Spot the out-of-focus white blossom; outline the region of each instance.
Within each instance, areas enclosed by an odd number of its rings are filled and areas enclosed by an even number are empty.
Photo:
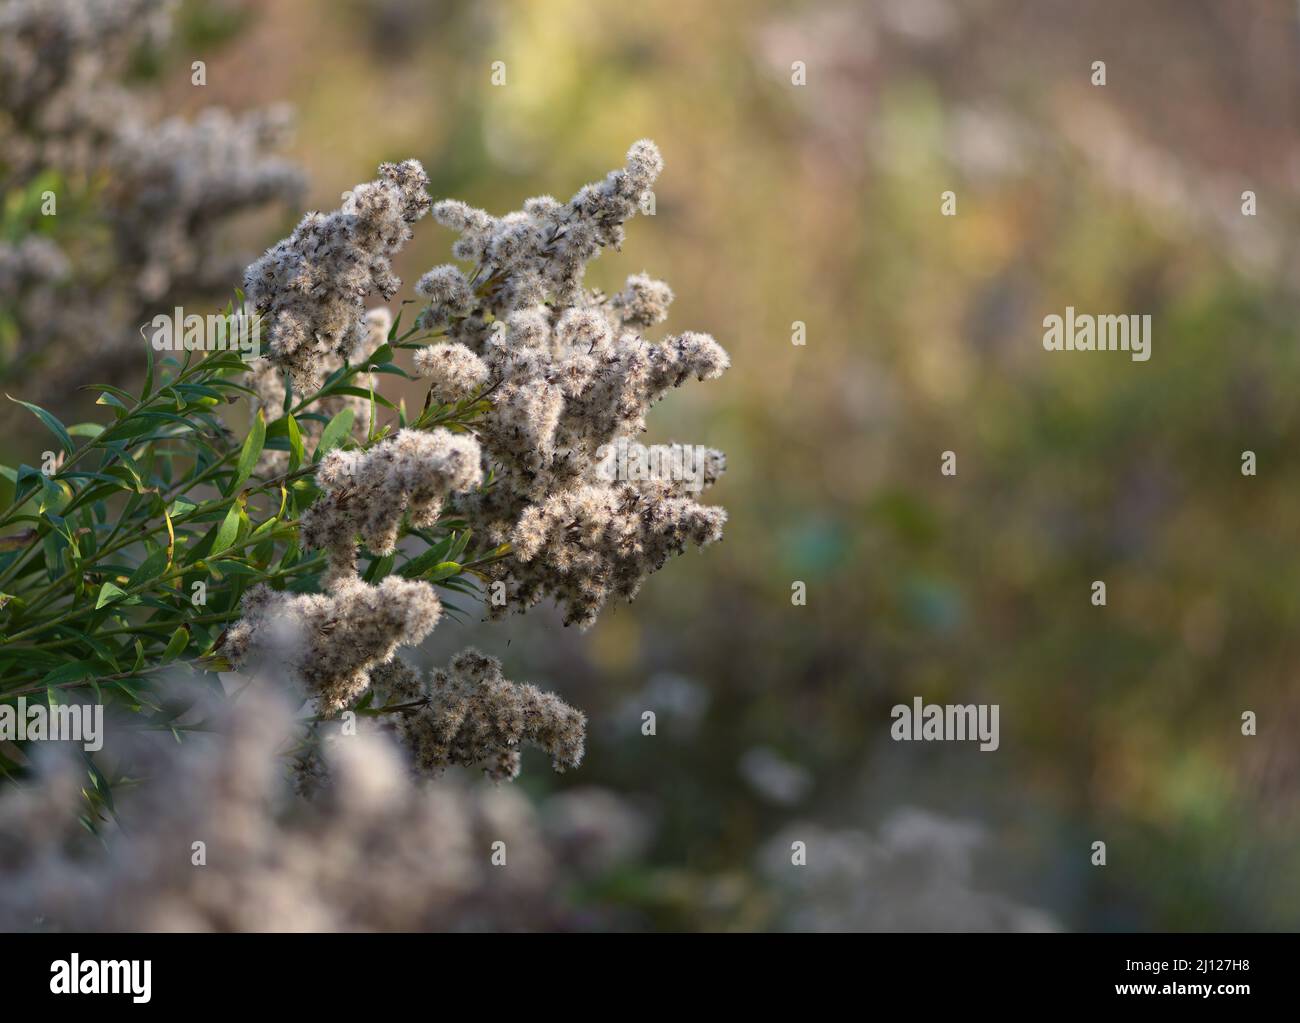
[[[561,926],[567,912],[558,897],[560,879],[604,869],[635,851],[560,821],[554,831],[565,843],[548,849],[550,830],[522,794],[511,788],[467,784],[452,776],[436,786],[414,786],[397,750],[382,734],[361,733],[324,744],[325,786],[307,803],[290,797],[281,752],[294,731],[288,708],[271,690],[255,685],[235,700],[204,709],[207,728],[178,744],[169,734],[130,752],[140,784],[118,795],[120,829],[106,821],[104,846],[84,833],[75,820],[84,771],[69,761],[0,794],[0,929],[7,931],[385,931],[550,928]],[[613,795],[600,797],[632,828],[645,825]],[[509,869],[494,868],[488,854],[494,842],[506,843]],[[194,842],[204,842],[205,865],[193,864]]]
[[[140,355],[140,324],[183,301],[191,306],[220,304],[247,256],[230,250],[226,227],[242,214],[278,203],[296,205],[305,181],[297,167],[273,153],[286,141],[288,116],[282,107],[236,115],[216,108],[202,110],[192,121],[174,117],[159,121],[147,97],[123,84],[131,55],[143,44],[160,44],[170,33],[176,0],[0,0],[0,191],[18,193],[35,185],[40,174],[53,172],[70,187],[56,188],[58,202],[87,203],[105,230],[59,237],[70,267],[61,288],[13,288],[0,281],[0,303],[17,326],[7,350],[0,352],[0,373],[21,378],[30,398],[62,393],[90,378],[117,379]]]
[[[833,830],[806,822],[789,825],[762,847],[759,864],[766,877],[786,893],[784,925],[791,930],[833,932],[963,931],[1034,932],[1058,930],[1051,916],[979,887],[975,880],[974,855],[984,839],[980,827],[907,807],[887,818],[877,838],[857,829]],[[802,842],[806,861],[801,865],[792,864],[792,844]]]
[[[790,761],[768,747],[755,747],[745,752],[740,759],[738,766],[742,776],[751,787],[765,799],[775,804],[789,806],[801,802],[807,795],[813,784],[812,775],[806,768]]]
[[[216,243],[215,231],[238,213],[272,202],[296,204],[306,184],[301,170],[287,159],[266,155],[286,144],[291,117],[287,107],[272,107],[238,116],[219,108],[204,109],[193,121],[173,117],[156,124],[134,119],[123,124],[108,159],[109,194],[118,258],[138,269],[137,287],[146,301],[156,300],[178,286],[223,291],[242,269],[243,261]]]

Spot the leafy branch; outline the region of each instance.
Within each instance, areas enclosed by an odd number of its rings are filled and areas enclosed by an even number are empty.
[[[143,688],[170,669],[209,674],[229,667],[216,652],[224,628],[239,617],[240,598],[254,584],[306,593],[318,589],[325,558],[300,546],[298,519],[319,493],[312,480],[318,460],[336,447],[372,447],[396,428],[469,430],[489,404],[484,396],[449,404],[428,400],[415,419],[371,389],[353,383],[360,372],[407,376],[393,361],[396,350],[416,347],[430,336],[394,325],[387,341],[361,365],[342,365],[311,395],[286,397],[281,416],[268,422],[260,410],[238,437],[229,425],[252,392],[244,380],[249,367],[236,352],[189,352],[156,360],[151,350],[144,384],[138,396],[107,384],[95,387],[109,420],[67,426],[45,408],[21,401],[55,440],[39,466],[0,467],[13,491],[0,517],[0,702],[43,693],[52,706],[60,690],[92,687],[103,702],[141,709]],[[369,557],[363,576],[373,584],[393,572],[459,593],[475,593],[474,576],[509,551],[504,547],[476,550],[466,524],[449,519],[430,529],[407,530],[415,550]],[[322,403],[344,395],[367,403],[370,421],[363,441],[353,438],[353,407],[326,416]],[[266,451],[287,451],[287,469],[270,476],[257,469]],[[306,451],[303,425],[310,420],[322,425],[314,451]]]

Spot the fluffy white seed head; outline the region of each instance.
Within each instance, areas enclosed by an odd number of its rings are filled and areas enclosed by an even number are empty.
[[[291,235],[272,248],[245,272],[245,291],[250,304],[264,319],[270,360],[290,373],[298,390],[305,394],[317,389],[326,371],[322,361],[331,354],[345,355],[365,343],[369,330],[365,318],[364,299],[373,291],[390,300],[402,283],[392,272],[390,260],[411,236],[411,225],[426,214],[431,204],[426,192],[428,178],[418,161],[408,160],[400,164],[383,164],[378,179],[356,186],[339,209],[329,214],[308,213]]]
[[[414,358],[415,367],[418,374],[429,379],[431,388],[436,397],[444,401],[456,401],[470,397],[485,389],[489,376],[489,370],[482,360],[463,344],[453,343],[427,346],[417,351]]]
[[[376,670],[373,676],[379,706],[401,706],[421,700],[424,704],[401,715],[397,731],[420,773],[438,774],[449,765],[480,767],[496,781],[511,780],[518,775],[521,747],[532,745],[550,754],[555,771],[577,767],[583,758],[586,717],[553,695],[530,685],[511,682],[503,677],[500,661],[471,648],[460,652],[445,670],[436,671],[426,683],[416,671],[398,659]]]

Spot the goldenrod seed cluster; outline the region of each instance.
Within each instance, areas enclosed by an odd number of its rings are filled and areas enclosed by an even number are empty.
[[[263,316],[270,360],[290,374],[297,389],[306,395],[319,387],[327,369],[322,361],[332,356],[344,356],[366,341],[365,297],[373,292],[391,300],[402,283],[392,270],[390,260],[411,236],[411,225],[429,212],[428,178],[418,161],[381,165],[377,180],[355,186],[339,210],[326,214],[309,212],[290,236],[279,243],[245,271],[245,294],[253,309]]]
[[[447,669],[435,671],[426,683],[415,670],[397,658],[371,673],[377,699],[392,705],[421,704],[401,716],[397,731],[420,771],[435,774],[450,765],[482,768],[493,780],[513,780],[519,773],[521,747],[529,744],[550,754],[556,772],[579,766],[584,753],[585,716],[556,697],[531,685],[511,682],[503,677],[500,661],[470,648],[454,657]]]
[[[499,661],[468,649],[425,682],[394,653],[422,641],[437,622],[442,606],[429,583],[392,576],[372,585],[358,575],[358,544],[374,556],[392,554],[406,531],[436,527],[445,511],[464,521],[481,544],[507,547],[478,565],[481,576],[504,599],[489,602],[492,614],[523,610],[549,597],[564,607],[566,622],[590,626],[610,597],[633,599],[647,576],[687,548],[720,540],[727,512],[696,501],[698,490],[715,482],[726,465],[722,453],[702,448],[689,478],[610,472],[610,452],[644,431],[649,408],[685,381],[717,379],[729,366],[728,354],[707,334],[686,332],[652,340],[643,331],[666,320],[673,295],[668,285],[638,273],[612,298],[582,286],[586,264],[607,246],[618,246],[663,166],[657,147],[644,139],[630,147],[625,165],[563,203],[543,196],[500,218],[450,199],[431,206],[436,220],[461,232],[452,253],[473,267],[439,266],[422,275],[415,289],[426,301],[416,326],[442,339],[415,352],[414,365],[440,404],[480,398],[468,433],[407,427],[368,446],[370,429],[353,421],[355,446],[331,450],[314,470],[320,495],[300,518],[300,542],[329,555],[323,593],[304,596],[257,587],[244,596],[244,618],[228,632],[223,649],[237,667],[268,663],[297,679],[325,716],[350,707],[366,692],[396,708],[395,728],[421,772],[435,772],[450,764],[479,766],[498,781],[517,776],[522,745],[546,750],[558,771],[578,765],[583,751],[586,718],[551,694],[504,679]],[[373,291],[390,300],[400,284],[388,263],[430,207],[423,168],[410,161],[382,166],[377,180],[355,187],[337,212],[308,214],[295,231],[246,270],[247,299],[268,327],[268,359],[249,379],[269,420],[286,405],[286,377],[307,396],[325,377],[382,345],[391,324],[385,311],[364,312],[364,299]],[[645,448],[657,465],[681,468],[688,462],[683,444]],[[310,783],[320,762],[308,756],[301,778]],[[283,464],[283,452],[265,456],[264,469]]]

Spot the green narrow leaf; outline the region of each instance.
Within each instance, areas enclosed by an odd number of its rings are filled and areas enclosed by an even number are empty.
[[[373,388],[369,389],[351,385],[338,385],[328,389],[328,392],[323,392],[321,397],[349,396],[371,400],[387,408],[396,410],[396,406],[389,400],[374,392]]]
[[[105,581],[102,585],[94,608],[97,610],[114,601],[126,596],[125,592],[121,588],[109,581]]]
[[[64,511],[71,502],[73,494],[70,487],[61,481],[55,481],[48,477],[42,477],[42,494],[38,507],[38,512],[47,517],[52,517],[50,513],[58,514]]]
[[[304,450],[301,432],[296,419],[291,415],[285,416],[288,439],[290,444],[290,455],[288,469],[289,474],[296,472],[301,465],[304,457]]]
[[[73,442],[67,430],[60,420],[43,408],[37,405],[8,396],[10,400],[25,407],[38,417],[41,421],[59,440],[66,454],[71,455],[74,450]]]
[[[423,578],[426,572],[444,564],[455,564],[444,559],[444,552],[435,548],[423,552],[403,565],[398,574],[406,578]]]
[[[63,552],[67,545],[63,537],[51,530],[42,537],[42,545],[47,576],[52,583],[63,574]]]
[[[385,578],[392,570],[395,560],[395,552],[386,555],[372,562],[363,577],[366,582],[372,584]]]
[[[467,549],[472,534],[470,530],[466,529],[461,533],[452,546],[448,555],[449,559],[458,561]]]
[[[81,755],[92,783],[104,804],[111,814],[116,815],[111,788],[107,779],[95,763],[89,753],[83,750]]]
[[[145,346],[147,359],[147,366],[146,377],[141,391],[140,400],[142,401],[150,395],[153,387],[155,368],[154,351],[151,343]]]
[[[322,432],[319,444],[313,457],[313,462],[317,461],[326,454],[343,443],[350,434],[355,413],[352,408],[344,408],[331,419]]]
[[[93,660],[78,660],[53,669],[41,678],[38,683],[49,687],[68,682],[77,681],[93,676],[100,670]]]
[[[166,549],[160,549],[152,553],[137,567],[128,580],[127,588],[132,589],[140,584],[154,580],[163,574],[168,568],[169,560]]]
[[[210,556],[214,556],[228,549],[236,540],[241,522],[242,510],[241,506],[236,502],[230,508],[221,524],[209,553]]]
[[[440,562],[426,575],[423,578],[430,582],[438,582],[447,579],[457,575],[462,571],[461,565],[454,561]]]
[[[208,569],[219,579],[229,575],[252,577],[257,577],[263,575],[260,570],[243,562],[231,559],[233,560],[217,560],[207,562]]]
[[[120,419],[130,411],[116,394],[109,394],[107,390],[94,401],[99,406],[107,406],[113,409],[113,419]]]
[[[226,493],[234,493],[251,474],[261,456],[265,442],[267,429],[264,413],[259,410],[241,450],[235,474]]]
[[[189,632],[187,626],[181,625],[171,636],[161,658],[161,663],[168,663],[178,657],[185,648],[189,640]]]
[[[182,519],[189,513],[195,510],[198,506],[187,500],[177,497],[172,503],[169,509],[169,514],[173,520]]]

